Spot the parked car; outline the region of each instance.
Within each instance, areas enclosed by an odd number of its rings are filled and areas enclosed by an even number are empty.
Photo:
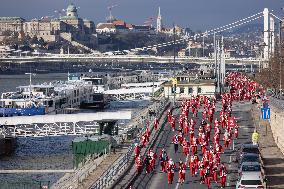
[[[247,173],[252,172],[257,173],[257,172],[261,174],[263,177],[264,175],[264,171],[261,164],[257,162],[246,162],[242,163],[238,171],[238,172],[240,176],[244,173]]]
[[[241,176],[239,180],[237,181],[236,185],[236,189],[252,189],[256,188],[258,189],[263,188],[261,189],[266,189],[266,179],[264,179],[262,175],[258,172],[249,172],[245,173],[245,171]]]
[[[259,154],[246,154],[242,155],[242,156],[239,163],[239,167],[245,162],[254,162],[261,163]]]
[[[260,154],[258,145],[248,144],[243,144],[239,150],[239,153],[237,153],[236,161],[239,161],[245,153],[246,154]]]

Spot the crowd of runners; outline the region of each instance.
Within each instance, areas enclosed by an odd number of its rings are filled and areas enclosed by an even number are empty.
[[[141,174],[144,169],[148,175],[156,168],[158,160],[161,166],[161,171],[168,175],[168,184],[173,184],[174,175],[177,174],[179,178],[178,183],[184,184],[186,177],[195,177],[199,176],[200,180],[200,184],[206,184],[210,189],[212,182],[219,183],[221,188],[225,188],[228,171],[227,167],[223,161],[221,154],[231,146],[234,140],[238,139],[239,128],[236,119],[232,113],[233,102],[250,101],[257,95],[264,96],[264,89],[254,81],[239,73],[230,73],[225,79],[227,90],[221,96],[220,109],[216,110],[216,97],[197,96],[183,101],[180,108],[176,109],[171,109],[167,111],[167,116],[168,124],[166,124],[174,134],[172,140],[172,145],[174,145],[174,152],[178,153],[181,148],[182,155],[178,162],[174,162],[167,152],[164,148],[156,152],[152,149],[147,150],[145,157],[141,155],[141,149],[147,147],[151,133],[148,127],[141,137],[140,143],[136,144],[135,153],[137,173]],[[158,130],[159,122],[157,117],[153,124],[154,129]],[[176,115],[174,111],[179,111]],[[187,168],[190,168],[187,174]]]

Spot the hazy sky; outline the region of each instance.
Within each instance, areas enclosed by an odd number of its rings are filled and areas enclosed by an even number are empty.
[[[235,20],[260,12],[266,7],[274,11],[278,15],[283,16],[284,14],[281,9],[284,5],[284,0],[0,0],[0,16],[19,16],[26,19],[37,18],[44,16],[58,16],[53,11],[65,8],[72,1],[76,6],[80,7],[79,12],[80,17],[92,20],[96,23],[105,21],[105,18],[108,14],[107,6],[114,4],[119,5],[113,9],[113,15],[117,18],[125,20],[127,22],[137,24],[143,24],[146,19],[152,17],[156,18],[159,5],[162,11],[163,21],[165,25],[171,26],[174,22],[182,26],[189,26],[195,30],[200,29],[202,30],[230,23]]]

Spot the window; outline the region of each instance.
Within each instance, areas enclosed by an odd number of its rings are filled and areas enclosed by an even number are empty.
[[[175,87],[171,87],[171,92],[174,93],[175,93]]]
[[[198,93],[202,93],[202,90],[199,86],[198,89]]]
[[[189,88],[188,91],[189,94],[192,94],[193,92],[193,88]]]
[[[184,94],[184,87],[180,87],[180,94]]]

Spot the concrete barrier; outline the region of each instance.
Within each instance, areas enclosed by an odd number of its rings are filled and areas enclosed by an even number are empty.
[[[283,103],[284,105],[284,100],[283,102],[279,100],[275,101],[275,98],[270,105],[271,110],[270,123],[270,124],[272,132],[275,142],[283,154],[284,154],[284,134],[283,136],[284,130],[284,109],[280,108],[279,103]],[[275,104],[276,102],[277,104],[277,105]]]

